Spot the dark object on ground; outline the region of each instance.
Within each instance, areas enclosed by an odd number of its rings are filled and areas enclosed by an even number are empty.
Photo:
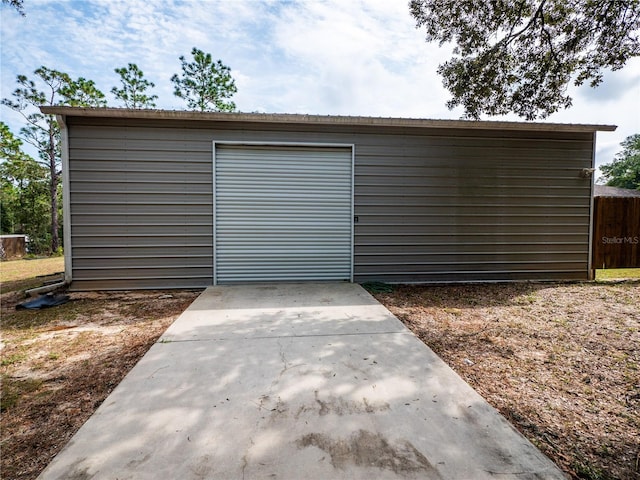
[[[39,297],[33,300],[27,301],[20,304],[16,305],[16,309],[41,309],[61,305],[68,302],[71,298],[67,295],[48,293],[48,294],[39,296]]]
[[[393,287],[390,285],[383,282],[379,282],[373,281],[375,282],[366,282],[362,284],[362,287],[366,289],[368,292],[373,294],[378,293],[389,293],[393,292]]]

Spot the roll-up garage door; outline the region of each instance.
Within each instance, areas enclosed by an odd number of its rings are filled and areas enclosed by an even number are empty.
[[[352,265],[352,147],[240,145],[215,144],[215,202],[214,215],[215,233],[214,271],[217,284],[240,282],[326,280],[351,280]]]

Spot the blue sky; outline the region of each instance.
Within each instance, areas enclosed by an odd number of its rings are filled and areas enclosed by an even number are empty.
[[[450,48],[425,43],[423,32],[416,29],[405,0],[161,0],[25,0],[26,19],[4,4],[1,8],[1,96],[8,97],[14,89],[16,74],[30,75],[41,65],[94,80],[113,106],[117,105],[109,92],[119,81],[113,69],[135,62],[155,84],[159,108],[176,109],[185,108],[183,101],[173,96],[170,76],[180,71],[179,55],[188,56],[193,46],[208,52],[231,68],[239,91],[234,98],[239,110],[245,111],[460,119],[461,110],[447,110],[445,103],[449,96],[435,72],[438,64],[449,58]],[[597,164],[611,161],[625,136],[640,132],[640,58],[635,58],[621,71],[605,74],[605,83],[595,90],[588,87],[571,88],[575,106],[546,119],[551,122],[617,124],[617,132],[598,134]],[[22,124],[18,115],[2,106],[1,117],[16,133]]]

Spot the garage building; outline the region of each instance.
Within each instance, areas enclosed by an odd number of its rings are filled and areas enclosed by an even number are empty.
[[[276,281],[447,282],[588,279],[591,273],[592,172],[597,131],[614,131],[614,126],[297,115],[43,107],[42,112],[57,115],[63,134],[64,232],[66,278],[73,290],[159,288],[195,288],[218,284]]]

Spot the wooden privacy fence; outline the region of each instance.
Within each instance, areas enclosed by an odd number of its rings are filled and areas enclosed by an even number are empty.
[[[594,269],[609,268],[640,268],[640,197],[594,197],[593,234],[593,260],[592,264]]]

